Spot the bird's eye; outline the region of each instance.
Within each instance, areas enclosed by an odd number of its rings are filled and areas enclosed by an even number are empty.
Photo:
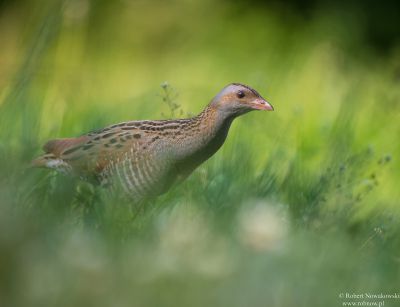
[[[239,90],[236,95],[237,95],[238,98],[242,98],[245,97],[245,93],[241,90]]]

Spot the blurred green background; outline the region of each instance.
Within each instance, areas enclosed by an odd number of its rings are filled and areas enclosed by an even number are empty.
[[[184,0],[168,1],[122,0],[116,1],[72,0],[66,1],[21,0],[0,2],[0,306],[344,306],[340,293],[400,293],[400,161],[400,23],[400,8],[396,1],[379,2],[369,1],[238,1]],[[168,118],[171,113],[180,117],[198,113],[221,88],[232,81],[252,85],[276,107],[273,113],[253,112],[236,120],[222,149],[180,186],[140,209],[89,184],[48,171],[28,168],[30,160],[41,152],[41,145],[50,138],[76,136],[93,129],[124,120]],[[166,94],[159,85],[168,82],[169,102],[179,105],[175,112],[163,99]],[[385,306],[400,306],[400,299],[385,299]]]

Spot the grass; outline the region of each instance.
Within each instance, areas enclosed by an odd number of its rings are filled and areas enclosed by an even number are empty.
[[[356,20],[321,12],[309,21],[301,20],[290,12],[277,10],[259,12],[233,5],[217,5],[215,10],[209,11],[209,2],[158,4],[130,3],[109,5],[107,9],[85,1],[89,8],[76,7],[78,2],[70,1],[64,8],[52,7],[50,11],[33,5],[31,13],[23,4],[10,8],[0,19],[8,27],[0,27],[7,42],[0,52],[0,58],[6,59],[0,81],[0,304],[6,306],[341,306],[340,293],[395,293],[400,281],[399,183],[399,89],[395,66],[400,56],[394,51],[385,60],[365,50]],[[27,168],[30,159],[39,154],[41,145],[49,138],[73,136],[112,123],[129,119],[158,118],[198,113],[223,85],[238,80],[253,86],[275,106],[275,113],[254,112],[236,120],[222,149],[181,185],[141,209],[90,184],[52,172]],[[193,11],[209,12],[208,23],[199,17],[190,17]],[[384,306],[396,306],[400,301],[387,298]],[[148,21],[150,15],[160,22],[156,25]],[[146,29],[135,34],[125,29]],[[29,15],[29,29],[22,25]]]

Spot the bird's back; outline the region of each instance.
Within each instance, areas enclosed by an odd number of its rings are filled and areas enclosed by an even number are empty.
[[[94,179],[104,185],[112,184],[121,186],[124,190],[138,199],[162,193],[174,182],[173,167],[170,155],[171,151],[171,144],[176,135],[181,135],[180,128],[187,120],[166,121],[160,120],[158,121],[136,121],[126,122],[110,126],[103,129],[91,132],[78,138],[60,139],[51,140],[43,147],[45,154],[33,161],[33,166],[52,168],[77,175],[86,178]]]

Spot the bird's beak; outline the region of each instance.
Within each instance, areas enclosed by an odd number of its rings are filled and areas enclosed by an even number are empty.
[[[251,103],[251,107],[255,110],[261,110],[274,111],[274,109],[272,105],[267,102],[267,101],[262,98],[257,98]]]

